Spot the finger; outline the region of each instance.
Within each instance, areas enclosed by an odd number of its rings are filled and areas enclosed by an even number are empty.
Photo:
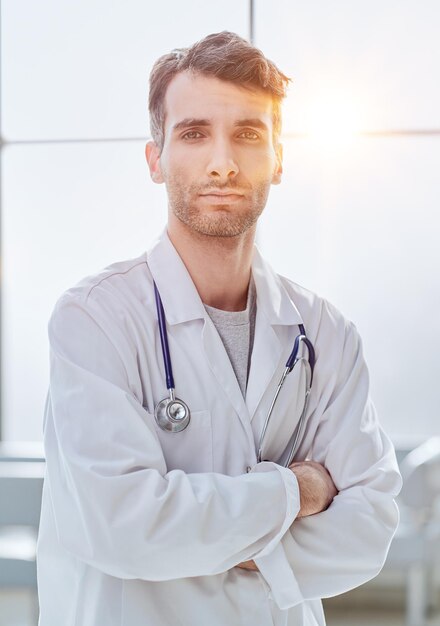
[[[252,571],[259,571],[258,568],[253,560],[248,561],[244,562],[243,562],[237,565],[237,567],[241,567],[240,568]]]

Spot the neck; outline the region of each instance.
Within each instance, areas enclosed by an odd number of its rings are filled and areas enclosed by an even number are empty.
[[[240,311],[246,309],[247,294],[251,272],[255,227],[250,228],[247,232],[235,237],[214,237],[196,233],[190,229],[178,219],[170,216],[168,224],[168,234],[171,241],[185,265],[194,283],[203,303],[216,308],[228,311]]]

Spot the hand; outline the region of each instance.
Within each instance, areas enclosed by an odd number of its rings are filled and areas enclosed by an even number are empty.
[[[239,568],[248,570],[253,571],[259,571],[259,570],[257,566],[253,560],[249,560],[238,564],[236,567],[240,567]]]
[[[338,492],[328,471],[323,465],[313,461],[304,461],[302,462],[294,462],[289,467],[297,478],[300,492],[300,510],[298,514],[297,519],[318,513],[328,508],[331,503]]]
[[[331,503],[338,492],[328,471],[323,465],[313,461],[293,462],[289,467],[296,477],[298,482],[300,493],[300,502],[301,506],[298,514],[297,519],[318,513],[328,508]],[[251,571],[260,571],[253,560],[249,560],[238,564],[237,567]]]

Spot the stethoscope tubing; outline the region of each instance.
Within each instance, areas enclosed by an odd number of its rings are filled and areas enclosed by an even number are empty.
[[[284,465],[288,466],[291,463],[297,448],[305,417],[312,383],[315,363],[315,352],[311,341],[306,337],[304,325],[300,324],[299,329],[301,334],[296,337],[292,351],[286,363],[285,368],[279,382],[263,426],[260,436],[257,455],[257,462],[262,462],[262,450],[264,439],[276,401],[287,376],[293,369],[296,363],[303,360],[303,357],[298,358],[298,354],[301,342],[305,343],[308,351],[308,362],[310,375],[310,379],[306,383],[306,391],[304,405],[296,428],[293,434],[293,441],[288,458]]]
[[[302,341],[306,344],[308,351],[309,358],[308,359],[310,366],[311,370],[311,374],[310,387],[313,381],[313,376],[315,364],[315,351],[312,343],[306,335],[305,329],[303,324],[299,324],[298,327],[300,331],[300,335],[296,337],[293,349],[290,356],[286,363],[286,367],[291,371],[295,363],[299,348],[300,341]]]
[[[268,425],[277,399],[283,385],[286,377],[291,370],[286,367],[281,378],[279,382],[274,396],[263,426],[263,428],[260,434],[260,438],[259,443],[257,457],[258,462],[261,462],[262,454],[262,446]]]
[[[172,367],[167,335],[164,309],[158,289],[155,282],[154,283],[155,299],[156,303],[158,323],[159,327],[162,350],[166,379],[166,383],[168,391],[174,390],[175,388]]]

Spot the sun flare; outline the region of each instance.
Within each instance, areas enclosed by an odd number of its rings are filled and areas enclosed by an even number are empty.
[[[362,116],[360,108],[351,95],[334,92],[322,93],[314,99],[305,116],[305,132],[318,146],[336,150],[346,148],[352,144],[361,131]]]

